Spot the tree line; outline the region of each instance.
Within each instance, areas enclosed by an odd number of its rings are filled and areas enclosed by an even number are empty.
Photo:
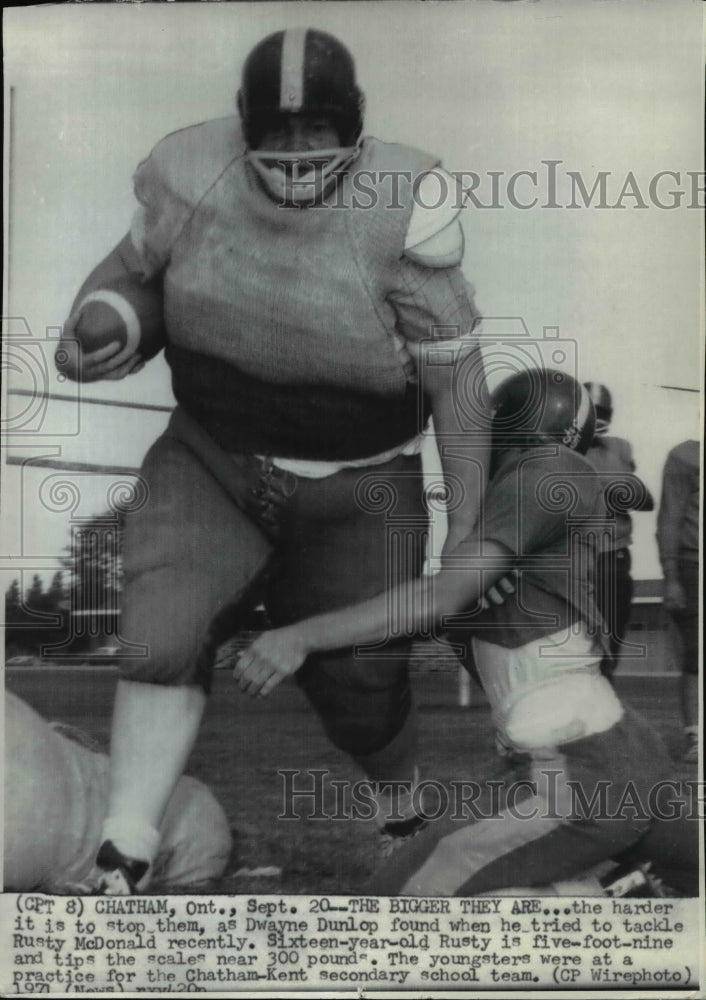
[[[113,516],[100,516],[73,528],[71,542],[60,559],[61,569],[54,573],[48,588],[39,573],[34,573],[30,584],[23,591],[21,579],[13,579],[5,594],[5,642],[6,658],[29,655],[50,659],[54,656],[75,655],[101,644],[116,626],[122,573],[121,547],[122,523]]]

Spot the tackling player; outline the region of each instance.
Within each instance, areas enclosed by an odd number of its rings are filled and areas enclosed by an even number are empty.
[[[149,485],[149,503],[127,520],[122,635],[149,648],[148,658],[128,663],[118,687],[113,724],[110,808],[98,863],[120,875],[124,892],[145,886],[159,839],[158,822],[198,731],[218,644],[264,596],[273,624],[283,624],[376,594],[389,583],[388,510],[356,493],[365,469],[374,469],[393,484],[394,515],[410,525],[406,557],[394,570],[393,581],[414,578],[421,569],[426,522],[418,436],[432,414],[438,435],[456,427],[451,370],[420,400],[413,345],[440,327],[447,336],[470,333],[479,317],[459,267],[464,252],[456,184],[428,153],[362,136],[363,103],[351,57],[340,41],[318,30],[280,30],[257,45],[246,60],[238,100],[239,116],[206,122],[167,136],[138,168],[134,186],[140,206],[130,234],[84,283],[66,326],[60,364],[73,379],[118,378],[140,369],[142,340],[153,353],[153,328],[145,339],[133,294],[116,296],[115,282],[131,274],[136,291],[153,282],[164,299],[166,354],[178,405],[167,431],[148,453],[141,473]],[[408,640],[381,660],[358,661],[345,647],[313,657],[297,677],[335,745],[351,755],[372,781],[413,781],[416,769],[415,731],[407,669]],[[451,515],[447,549],[455,546],[474,524],[484,485],[485,450],[477,449],[474,477],[466,460],[441,453],[445,476],[462,474],[468,488]],[[473,338],[459,352],[481,358]],[[105,344],[112,309],[116,342]],[[397,804],[408,820],[414,820],[409,801]],[[483,425],[484,407],[472,416]]]
[[[555,371],[529,370],[508,378],[493,394],[492,468],[481,523],[459,544],[437,576],[407,584],[394,593],[263,635],[239,659],[234,672],[244,690],[265,694],[313,652],[348,644],[381,641],[390,630],[390,608],[405,607],[408,620],[420,629],[440,620],[453,641],[469,643],[507,754],[507,776],[498,801],[498,781],[474,805],[477,822],[452,817],[429,825],[375,875],[375,891],[385,895],[470,895],[511,886],[542,885],[569,878],[635,844],[651,826],[652,818],[645,811],[653,787],[669,773],[669,759],[654,731],[622,703],[601,671],[600,620],[595,607],[592,582],[595,542],[605,523],[599,480],[583,456],[593,436],[594,414],[587,390],[569,376]],[[486,587],[514,568],[518,573],[517,591],[502,604],[477,611]]]

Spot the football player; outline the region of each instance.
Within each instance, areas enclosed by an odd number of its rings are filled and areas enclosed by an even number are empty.
[[[13,693],[5,693],[5,751],[4,884],[7,891],[41,891],[57,893],[89,892],[98,876],[94,861],[108,804],[108,757],[80,732],[58,724],[50,724]],[[219,877],[226,868],[231,849],[231,837],[226,817],[210,790],[195,778],[181,776],[160,823],[161,842],[154,864],[156,886],[163,888],[198,888]]]
[[[390,608],[403,607],[418,629],[441,619],[452,640],[469,644],[507,754],[507,772],[503,787],[492,781],[473,805],[474,820],[452,815],[429,825],[392,857],[374,878],[374,890],[384,895],[471,895],[517,885],[545,885],[570,878],[636,844],[653,826],[651,791],[669,774],[670,760],[656,733],[621,701],[601,669],[601,623],[593,598],[594,549],[604,521],[600,481],[584,456],[593,436],[594,412],[587,389],[562,372],[530,369],[509,377],[493,394],[492,460],[482,522],[459,545],[436,577],[416,581],[363,603],[263,635],[240,657],[235,673],[243,689],[264,694],[312,653],[349,644],[381,641],[390,629]],[[480,612],[479,600],[488,585],[513,569],[518,573],[516,593]],[[687,830],[694,858],[699,830],[694,822]]]
[[[661,500],[658,517],[657,538],[659,553],[665,581],[664,608],[673,619],[681,635],[681,679],[680,686],[682,714],[686,744],[683,762],[693,764],[698,762],[699,737],[698,732],[699,616],[699,554],[700,451],[698,440],[690,439],[675,446],[668,454],[663,471]]]
[[[273,624],[282,624],[375,594],[391,582],[414,578],[422,565],[426,521],[419,451],[421,434],[431,414],[438,437],[458,428],[452,388],[455,364],[476,359],[478,402],[471,421],[486,422],[479,346],[471,334],[479,317],[460,267],[463,251],[459,191],[434,155],[362,136],[364,104],[351,55],[338,40],[320,30],[279,30],[256,46],[245,62],[237,101],[239,115],[206,122],[165,137],[138,168],[134,181],[139,207],[130,233],[83,283],[60,345],[62,369],[73,378],[119,378],[140,368],[139,312],[130,301],[113,312],[119,336],[106,344],[116,280],[132,274],[136,286],[156,281],[163,295],[166,353],[178,406],[166,432],[148,453],[141,472],[149,487],[149,503],[127,518],[122,634],[148,647],[148,657],[127,662],[118,687],[113,724],[110,808],[98,863],[122,876],[124,892],[146,885],[158,842],[160,817],[197,734],[219,642],[264,595]],[[312,658],[297,677],[334,744],[351,755],[372,781],[412,781],[416,772],[415,728],[406,663],[409,639],[383,656],[362,661],[343,648]],[[468,484],[450,516],[447,549],[453,548],[475,522],[484,485],[486,452],[480,445],[471,463],[441,449],[444,474]],[[461,340],[433,388],[420,395],[414,356],[415,343],[435,332]],[[405,558],[395,563],[388,552],[389,522],[406,523]],[[358,488],[370,469],[390,484],[388,504]],[[399,801],[404,823],[387,833],[403,832],[415,817],[409,801]],[[136,354],[126,357],[126,342],[136,343]]]
[[[654,501],[648,489],[635,475],[636,466],[628,440],[608,435],[613,413],[612,397],[608,387],[596,382],[589,382],[584,384],[591,396],[596,416],[596,427],[593,441],[586,456],[605,484],[604,497],[609,514],[611,531],[605,533],[599,545],[596,572],[596,595],[598,607],[608,630],[609,646],[602,668],[606,676],[611,676],[617,667],[622,646],[629,622],[633,592],[631,561],[632,524],[630,511],[649,511],[654,509]]]

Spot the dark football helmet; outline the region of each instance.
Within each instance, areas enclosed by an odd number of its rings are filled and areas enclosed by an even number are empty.
[[[241,86],[237,99],[249,160],[267,188],[276,198],[297,203],[314,200],[329,183],[333,175],[346,168],[358,152],[357,144],[362,130],[364,98],[356,83],[354,61],[347,49],[332,35],[313,29],[290,29],[269,35],[253,49],[244,64]],[[338,134],[340,147],[316,151],[315,158],[310,150],[270,151],[261,148],[262,140],[273,123],[287,114],[326,118]]]
[[[559,370],[537,368],[524,370],[506,379],[491,395],[493,451],[502,451],[512,447],[529,447],[540,444],[559,443],[582,454],[586,453],[593,439],[595,424],[594,410],[588,391],[573,377]]]

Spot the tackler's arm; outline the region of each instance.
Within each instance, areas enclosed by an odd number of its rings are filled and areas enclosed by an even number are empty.
[[[262,633],[249,647],[238,655],[233,674],[241,689],[252,695],[266,695],[287,676],[296,672],[310,654],[368,643],[382,643],[400,636],[427,630],[434,624],[443,626],[444,618],[478,605],[482,597],[482,589],[496,583],[513,568],[513,557],[505,547],[485,540],[481,559],[477,539],[471,538],[460,544],[453,554],[454,558],[436,576],[423,576],[362,602]]]

